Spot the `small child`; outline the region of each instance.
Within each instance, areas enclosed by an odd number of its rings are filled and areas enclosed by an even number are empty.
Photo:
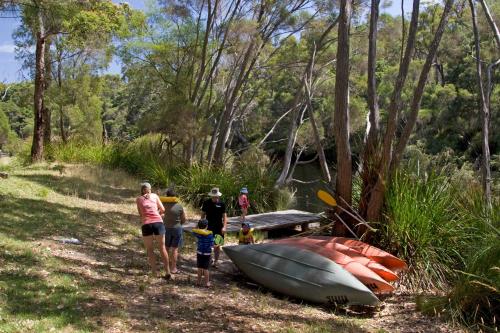
[[[212,231],[207,230],[208,226],[208,221],[205,219],[198,221],[198,228],[192,230],[193,234],[197,237],[197,263],[198,285],[201,285],[202,281],[202,276],[204,279],[204,283],[207,288],[211,286],[209,279],[209,263],[210,265],[212,247],[214,243],[214,237]]]
[[[253,231],[253,230],[248,222],[243,222],[241,228],[239,232],[239,243],[240,245],[249,244],[254,244]]]
[[[240,194],[238,198],[238,202],[241,210],[241,214],[240,219],[243,223],[245,220],[245,218],[248,212],[248,208],[250,207],[248,196],[248,190],[245,186],[240,190]]]

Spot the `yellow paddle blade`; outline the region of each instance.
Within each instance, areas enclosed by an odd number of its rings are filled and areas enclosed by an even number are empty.
[[[317,195],[318,198],[325,203],[330,206],[335,207],[337,206],[337,203],[333,196],[327,192],[323,190],[318,190]]]

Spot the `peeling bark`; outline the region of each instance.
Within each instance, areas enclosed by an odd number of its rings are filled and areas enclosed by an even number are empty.
[[[474,37],[474,44],[476,63],[476,69],[480,110],[482,133],[482,161],[481,165],[482,173],[482,183],[485,200],[488,209],[491,209],[492,205],[491,180],[490,154],[489,145],[489,124],[490,112],[484,87],[482,69],[480,49],[480,39],[478,29],[477,15],[474,0],[469,0],[472,17],[472,22]]]
[[[341,0],[338,30],[337,62],[335,84],[334,119],[334,131],[337,155],[337,165],[336,192],[337,196],[342,198],[350,205],[352,201],[352,162],[349,138],[349,69],[350,63],[349,59],[350,51],[349,34],[352,9],[352,0]]]

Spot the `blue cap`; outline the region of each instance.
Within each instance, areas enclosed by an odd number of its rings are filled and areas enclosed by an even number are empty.
[[[243,187],[240,191],[240,193],[247,194],[248,194],[248,190],[247,187]]]

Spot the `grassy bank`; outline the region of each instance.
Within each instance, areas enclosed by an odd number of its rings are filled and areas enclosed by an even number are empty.
[[[141,179],[151,182],[158,188],[174,187],[184,200],[194,206],[199,207],[201,202],[212,187],[219,187],[223,195],[230,215],[237,214],[237,199],[240,189],[244,186],[249,188],[251,204],[250,213],[257,213],[287,208],[293,201],[293,195],[287,190],[273,188],[279,171],[277,166],[268,160],[264,159],[258,151],[252,151],[232,161],[231,166],[224,168],[220,168],[204,165],[197,165],[187,166],[177,161],[172,152],[167,151],[163,148],[161,136],[151,135],[142,137],[128,144],[111,144],[107,146],[72,143],[61,145],[53,145],[48,154],[52,160],[69,163],[85,163],[123,170]]]
[[[182,274],[178,275],[175,282],[166,282],[148,277],[148,266],[142,245],[134,202],[137,180],[122,172],[103,169],[86,165],[67,165],[63,169],[44,166],[25,168],[9,167],[9,179],[0,179],[0,332],[199,332],[357,332],[387,332],[394,324],[403,325],[414,317],[411,310],[404,314],[408,320],[402,320],[400,310],[393,316],[384,316],[394,321],[378,323],[377,319],[333,314],[332,310],[290,300],[248,283],[246,279],[219,271],[212,271],[213,289],[195,287],[195,253],[191,242],[182,251]],[[60,238],[74,237],[81,241],[80,245],[61,243]],[[420,320],[412,324],[422,326]]]
[[[391,185],[386,202],[385,220],[376,236],[379,245],[407,261],[410,269],[403,277],[401,283],[407,289],[441,294],[441,297],[419,298],[419,307],[426,313],[440,315],[475,328],[494,329],[498,328],[500,277],[500,250],[498,243],[498,232],[500,220],[500,201],[495,200],[493,210],[489,211],[484,207],[481,190],[474,177],[459,177],[459,172],[425,173],[414,173],[407,171],[399,174]],[[236,205],[239,189],[243,186],[249,187],[253,213],[285,208],[293,198],[287,190],[275,190],[273,185],[278,173],[276,167],[253,150],[249,155],[234,159],[226,169],[197,165],[187,167],[174,161],[172,155],[163,149],[160,136],[146,136],[128,144],[114,144],[106,146],[79,145],[72,143],[52,147],[49,156],[56,161],[73,163],[77,162],[123,170],[140,178],[131,186],[136,187],[139,180],[148,180],[160,188],[175,187],[183,199],[194,207],[199,207],[201,201],[212,186],[218,186],[223,193],[231,215],[237,213]]]

